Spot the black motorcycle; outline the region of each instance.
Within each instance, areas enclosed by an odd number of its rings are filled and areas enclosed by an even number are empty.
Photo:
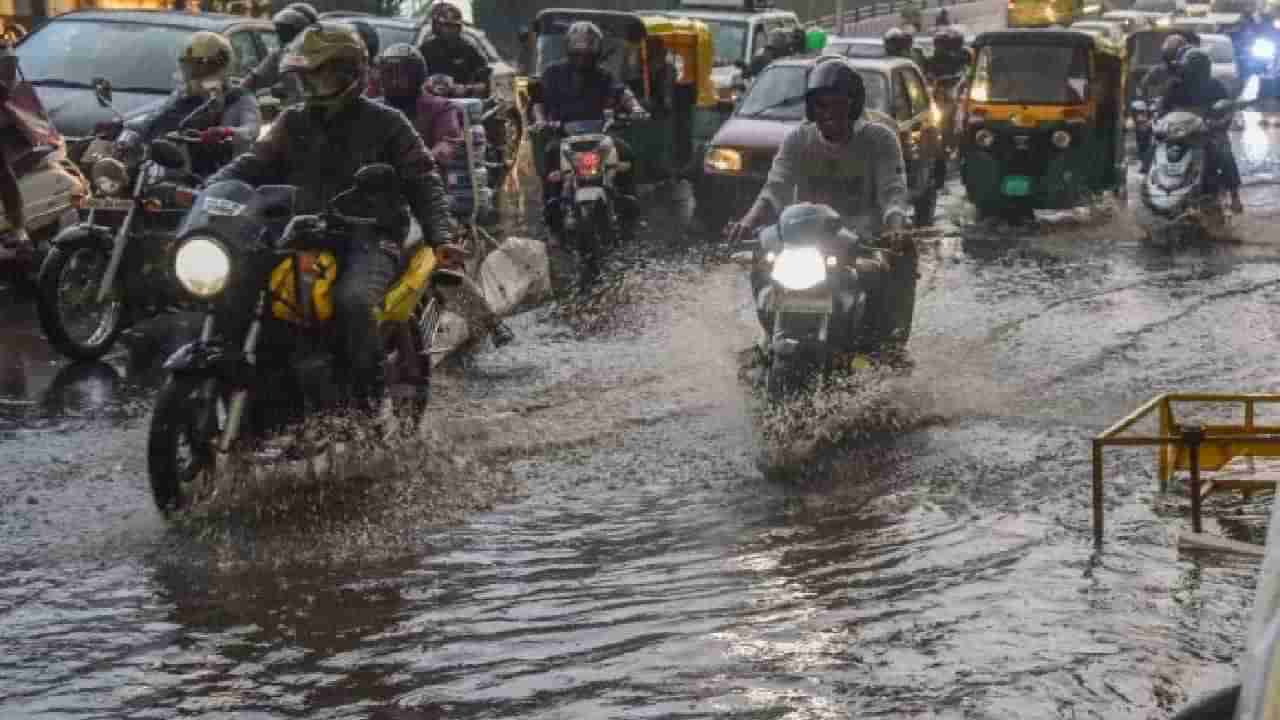
[[[261,455],[271,439],[329,403],[308,389],[308,376],[329,369],[335,343],[332,294],[344,249],[350,242],[375,243],[389,238],[404,239],[409,221],[400,201],[395,169],[388,165],[368,165],[356,174],[353,188],[340,193],[320,215],[294,215],[297,188],[290,186],[251,187],[240,181],[221,181],[206,188],[179,229],[172,270],[183,289],[206,312],[199,339],[179,349],[164,364],[170,375],[157,400],[149,431],[148,468],[155,502],[162,512],[185,509],[206,487],[220,463],[235,455]],[[437,267],[433,248],[423,246],[414,254],[378,309],[388,390],[402,426],[414,430],[425,409],[429,393],[431,344],[444,302],[435,289],[456,281],[456,273]]]
[[[37,282],[37,307],[42,328],[51,345],[72,360],[98,360],[113,347],[121,332],[132,324],[182,302],[170,272],[174,230],[191,205],[199,178],[192,172],[189,146],[200,142],[199,132],[189,128],[200,121],[215,97],[193,112],[182,124],[181,129],[147,143],[120,119],[99,131],[101,140],[110,143],[111,151],[94,160],[89,174],[92,194],[83,200],[81,209],[88,211],[83,221],[62,231],[54,238],[52,250],[42,263]],[[111,108],[111,87],[107,81],[96,82],[98,102]]]

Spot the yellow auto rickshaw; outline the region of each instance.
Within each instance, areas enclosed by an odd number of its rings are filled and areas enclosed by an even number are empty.
[[[1085,16],[1086,8],[1084,0],[1009,0],[1007,8],[1007,27],[1012,28],[1029,28],[1059,26],[1065,27]]]
[[[1112,43],[1083,31],[1041,29],[996,31],[980,34],[973,44],[975,60],[963,109],[964,132],[960,142],[962,175],[967,194],[982,215],[1025,216],[1035,209],[1060,209],[1072,207],[1101,192],[1111,190],[1125,202],[1126,163],[1123,140],[1124,53]]]
[[[732,108],[724,108],[717,97],[711,78],[713,51],[711,33],[702,21],[672,16],[575,9],[550,9],[539,13],[524,40],[529,46],[529,104],[540,103],[539,77],[548,66],[565,58],[565,32],[574,21],[591,21],[601,28],[605,36],[602,65],[625,83],[653,116],[651,120],[622,129],[618,134],[634,150],[636,179],[641,183],[653,183],[671,179],[700,167],[702,150]],[[533,142],[534,161],[540,177],[545,175],[543,151],[547,138],[537,136]]]

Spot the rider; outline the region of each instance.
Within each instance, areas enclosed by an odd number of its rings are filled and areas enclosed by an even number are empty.
[[[481,51],[462,35],[463,17],[461,11],[455,6],[446,2],[438,2],[430,11],[431,37],[422,44],[420,51],[425,61],[428,75],[444,74],[450,76],[454,82],[451,97],[466,97],[487,98],[490,92],[489,78],[490,70],[487,60]]]
[[[1150,114],[1155,112],[1155,108],[1150,106],[1166,95],[1177,76],[1180,54],[1190,45],[1182,34],[1172,34],[1165,39],[1161,47],[1162,63],[1152,68],[1143,79],[1138,90],[1138,97],[1148,104]],[[1152,159],[1152,124],[1135,129],[1135,138],[1141,165],[1141,173],[1145,175],[1149,170]]]
[[[385,102],[403,113],[411,120],[438,163],[443,164],[450,162],[463,141],[462,132],[461,111],[446,99],[442,86],[452,81],[446,76],[432,76],[429,83],[424,59],[418,50],[408,43],[397,43],[387,48],[377,60],[377,80]]]
[[[229,74],[235,63],[234,50],[229,41],[218,33],[202,31],[191,35],[182,49],[178,62],[183,83],[166,100],[159,110],[137,129],[139,140],[145,142],[169,132],[184,130],[199,130],[201,145],[210,147],[191,147],[192,171],[201,176],[207,175],[249,148],[259,133],[261,119],[256,98],[252,93],[230,84]],[[191,117],[201,107],[206,108],[202,117]]]
[[[313,6],[305,2],[294,2],[273,15],[272,21],[278,39],[279,47],[268,54],[242,81],[241,85],[251,92],[267,89],[274,89],[280,84],[279,92],[284,105],[289,105],[299,101],[302,97],[302,91],[296,80],[282,77],[280,65],[289,45],[304,29],[318,22],[318,13]]]
[[[1212,63],[1209,55],[1201,49],[1193,47],[1184,51],[1179,62],[1179,75],[1162,99],[1158,115],[1162,116],[1177,109],[1185,109],[1204,114],[1219,100],[1231,100],[1230,95],[1221,82],[1212,77]],[[1239,193],[1241,179],[1226,131],[1228,125],[1221,123],[1212,123],[1209,141],[1206,145],[1206,155],[1207,159],[1206,176],[1213,178],[1220,172],[1223,187],[1217,187],[1218,191],[1226,188],[1230,195],[1232,212],[1238,214],[1244,212]]]
[[[731,240],[738,243],[796,200],[830,204],[864,239],[888,235],[891,247],[855,261],[859,276],[868,282],[870,317],[878,325],[867,338],[889,352],[900,351],[909,336],[914,308],[917,254],[913,242],[899,240],[908,212],[908,198],[903,152],[895,130],[864,116],[866,93],[862,77],[844,60],[834,57],[819,62],[809,74],[806,93],[806,121],[788,132],[773,162],[764,188],[746,215],[726,229]]]
[[[298,75],[304,92],[303,104],[286,108],[263,139],[207,181],[240,180],[254,185],[283,184],[298,186],[297,213],[321,212],[364,164],[387,163],[396,168],[401,193],[422,229],[423,238],[445,265],[457,265],[460,249],[450,244],[452,236],[446,196],[434,159],[404,114],[362,95],[368,61],[364,45],[354,31],[340,24],[317,23],[307,28],[282,56],[281,71]],[[399,271],[402,250],[400,238],[385,238],[377,244],[348,245],[343,252],[342,271],[333,295],[339,332],[338,375],[361,411],[372,412],[384,389],[382,353],[374,311]]]
[[[954,27],[947,26],[938,29],[934,36],[934,53],[926,62],[923,68],[927,76],[932,80],[947,77],[961,76],[966,70],[970,61],[970,57],[964,46],[964,36]]]
[[[603,49],[604,34],[593,22],[581,21],[571,24],[566,33],[567,59],[550,65],[543,73],[541,81],[541,96],[532,107],[536,127],[543,127],[549,122],[575,122],[603,119],[606,110],[618,108],[633,118],[642,119],[648,115],[633,94],[623,83],[599,63]],[[625,221],[633,220],[638,213],[633,170],[628,169],[617,174],[615,181],[619,209]],[[544,178],[543,187],[544,208],[549,227],[555,228],[560,214],[553,210],[560,197],[561,183]],[[546,144],[544,155],[548,175],[560,166],[560,141],[554,138]],[[618,138],[613,138],[621,161],[630,163],[632,155],[630,147]]]
[[[882,39],[885,52],[888,57],[898,57],[915,61],[914,46],[914,39],[912,35],[897,27],[892,27],[883,35]]]
[[[6,249],[24,258],[35,249],[26,227],[26,216],[24,202],[18,178],[14,172],[12,160],[33,147],[21,126],[23,119],[9,104],[18,79],[18,57],[9,46],[0,46],[0,203],[3,207],[5,217],[12,230],[0,239],[0,250]]]
[[[748,78],[758,76],[771,62],[789,56],[792,50],[792,39],[790,33],[783,29],[779,28],[771,31],[768,36],[768,44],[752,60],[746,74]]]

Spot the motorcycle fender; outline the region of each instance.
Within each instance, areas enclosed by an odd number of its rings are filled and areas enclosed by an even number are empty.
[[[113,248],[114,240],[108,228],[104,226],[92,225],[85,223],[77,223],[59,232],[51,241],[54,246],[76,242],[87,237],[97,241],[105,249],[109,251]]]
[[[575,193],[575,203],[581,205],[591,203],[603,203],[606,199],[606,192],[604,188],[600,187],[579,187]]]

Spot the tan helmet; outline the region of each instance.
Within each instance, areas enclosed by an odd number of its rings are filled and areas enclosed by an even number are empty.
[[[235,62],[234,50],[228,39],[214,32],[202,31],[193,34],[188,40],[179,54],[178,62],[180,71],[187,90],[191,94],[206,94],[222,87]]]
[[[350,25],[331,23],[318,23],[307,28],[288,47],[281,61],[280,69],[282,73],[298,73],[303,89],[304,101],[308,106],[329,107],[341,105],[362,92],[368,60],[365,44]]]

